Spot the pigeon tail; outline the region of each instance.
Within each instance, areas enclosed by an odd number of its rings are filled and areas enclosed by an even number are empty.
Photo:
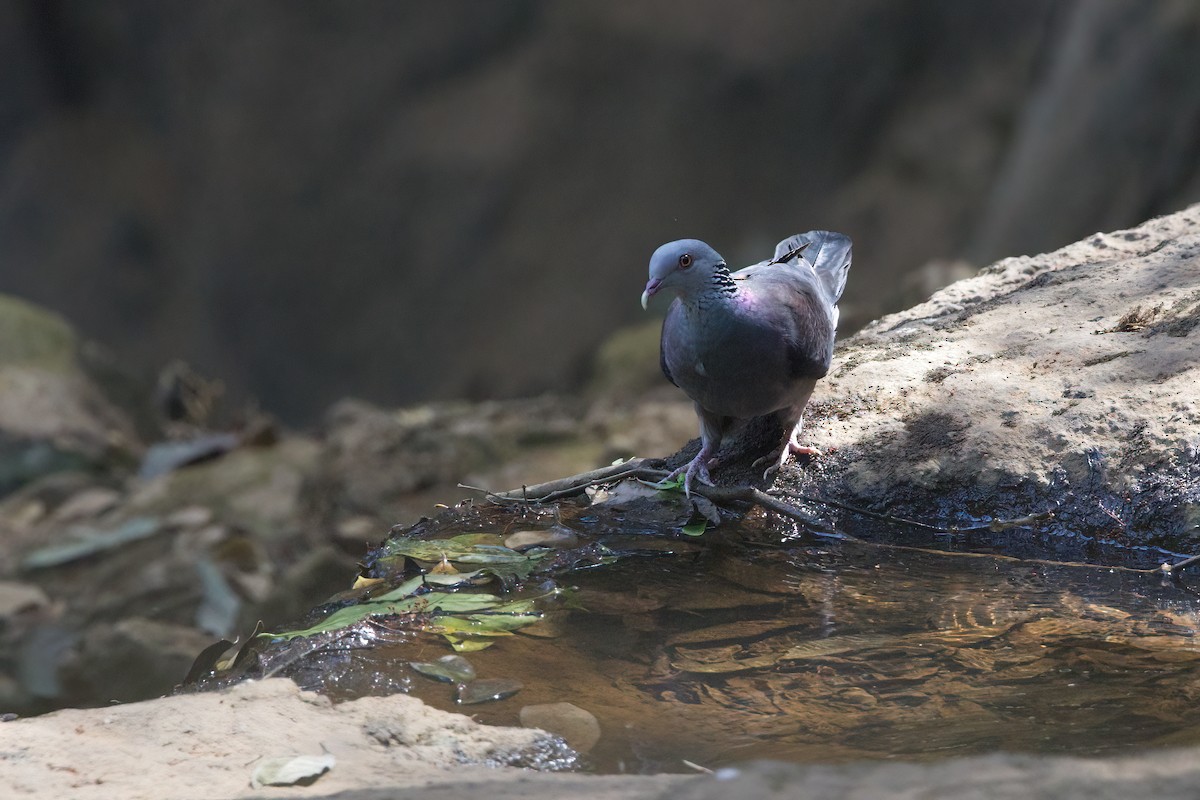
[[[852,258],[852,244],[849,237],[841,233],[818,230],[792,236],[780,242],[775,249],[775,258],[780,259],[799,248],[804,247],[802,255],[812,265],[831,304],[836,304],[844,291]]]

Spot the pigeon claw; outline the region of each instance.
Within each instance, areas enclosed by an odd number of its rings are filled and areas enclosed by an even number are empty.
[[[794,432],[778,449],[754,461],[751,466],[757,468],[764,464],[769,464],[763,475],[763,480],[767,480],[777,473],[788,460],[789,455],[806,455],[812,457],[819,457],[823,455],[819,449],[809,446],[802,445],[796,440]]]
[[[755,460],[751,465],[752,470],[758,468],[765,464],[769,465],[766,471],[763,475],[764,479],[777,472],[786,461],[789,452],[787,447],[785,446]]]
[[[694,478],[704,485],[713,486],[715,485],[711,478],[708,468],[701,459],[697,458],[692,461],[688,466],[684,481],[685,496],[690,498],[691,492],[691,483]]]
[[[778,473],[784,463],[786,463],[788,452],[785,447],[781,456],[770,455],[759,459],[752,464],[753,469],[769,461],[769,465],[763,473],[763,481],[768,480],[777,473]]]
[[[710,475],[707,464],[711,464],[707,453],[702,452],[689,462],[673,471],[663,480],[668,482],[677,479],[680,475],[684,475],[684,485],[685,495],[690,498],[692,485],[694,480],[702,484],[710,486],[715,485]]]

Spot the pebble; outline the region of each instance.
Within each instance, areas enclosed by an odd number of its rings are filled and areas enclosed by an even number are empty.
[[[541,729],[561,737],[575,750],[580,753],[589,752],[597,743],[601,736],[601,729],[596,717],[592,713],[569,702],[559,702],[526,706],[520,710],[520,721],[523,727]]]

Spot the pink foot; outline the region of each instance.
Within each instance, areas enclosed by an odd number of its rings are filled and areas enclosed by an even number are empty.
[[[756,468],[764,464],[769,464],[763,474],[763,480],[768,479],[780,470],[787,461],[789,455],[807,455],[811,457],[819,457],[823,455],[819,449],[799,444],[798,438],[800,427],[799,422],[787,438],[777,449],[753,462],[752,468]]]

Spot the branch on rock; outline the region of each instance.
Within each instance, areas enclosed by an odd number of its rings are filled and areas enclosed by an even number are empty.
[[[640,458],[607,467],[543,483],[498,493],[478,487],[459,484],[461,488],[480,492],[496,502],[546,503],[582,494],[589,487],[614,483],[631,478],[651,482],[663,481],[669,473],[650,465],[661,461]],[[740,502],[756,505],[801,522],[826,536],[833,533],[829,526],[791,503],[748,485],[731,486],[700,486],[692,491],[719,505]],[[890,524],[906,526],[943,534],[951,534],[985,530],[996,532],[1015,527],[1031,526],[1052,517],[1052,511],[1006,520],[995,520],[977,525],[944,527],[862,509],[835,501],[808,496],[799,496],[803,502],[836,508]]]
[[[698,494],[719,505],[735,502],[743,502],[764,508],[786,517],[797,520],[821,535],[844,537],[836,532],[826,523],[806,513],[796,506],[754,487],[746,485],[725,487],[715,486],[709,487],[705,486],[693,489],[693,494]]]
[[[662,482],[670,473],[649,465],[662,462],[649,459],[633,459],[627,462],[515,490],[497,493],[478,487],[458,484],[462,488],[480,492],[495,502],[527,504],[547,503],[582,494],[588,487],[615,483],[629,479],[637,479],[652,483]],[[699,495],[718,505],[737,503],[755,505],[800,522],[819,535],[850,539],[854,538],[832,530],[828,525],[793,504],[748,485],[731,486],[703,486],[693,489],[693,494]],[[937,533],[950,534],[984,530],[998,532],[1012,528],[1032,526],[1054,517],[1053,510],[1006,520],[1000,519],[969,526],[940,526],[866,510],[835,501],[803,495],[798,498],[804,502],[832,507],[890,524],[907,526]],[[1132,569],[1131,572],[1163,574],[1178,582],[1184,570],[1200,562],[1200,554],[1172,564],[1166,562],[1156,569]]]
[[[621,481],[630,478],[646,480],[662,480],[669,473],[646,465],[654,462],[649,459],[632,459],[623,463],[543,483],[498,493],[477,487],[459,484],[460,487],[484,493],[488,498],[502,502],[545,503],[582,494],[588,487]]]

